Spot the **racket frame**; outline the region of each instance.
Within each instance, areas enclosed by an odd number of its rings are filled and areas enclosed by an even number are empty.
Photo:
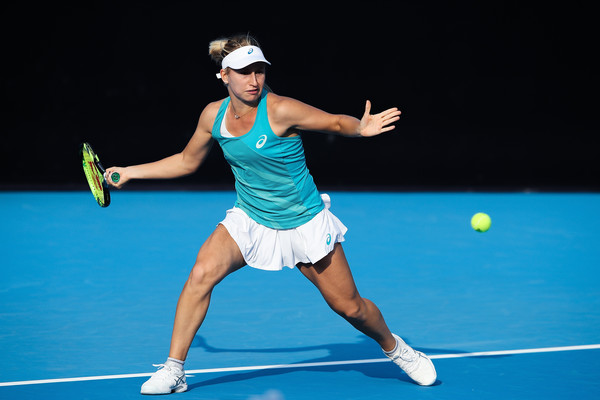
[[[80,144],[80,155],[85,176],[91,191],[98,204],[102,207],[109,207],[111,200],[109,187],[105,177],[105,170],[96,154],[89,143],[85,142]]]

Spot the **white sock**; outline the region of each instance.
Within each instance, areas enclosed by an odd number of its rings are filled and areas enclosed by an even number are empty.
[[[396,344],[393,350],[387,351],[386,351],[382,349],[385,354],[390,357],[395,353],[398,348],[399,344],[399,342],[395,335],[394,337],[396,341]]]
[[[169,357],[165,363],[166,366],[170,366],[169,367],[178,369],[183,370],[185,361],[180,360]]]
[[[396,345],[394,348],[394,350],[386,351],[382,349],[385,355],[391,357],[398,349],[398,347],[402,346],[406,346],[406,342],[403,341],[401,337],[397,335],[393,335],[396,340]]]

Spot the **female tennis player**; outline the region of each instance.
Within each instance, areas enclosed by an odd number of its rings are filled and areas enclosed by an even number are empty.
[[[156,162],[120,168],[108,168],[108,175],[118,171],[122,179],[116,184],[107,179],[113,186],[121,187],[131,179],[175,178],[195,172],[205,158],[214,139],[218,142],[234,174],[237,197],[235,205],[202,246],[178,301],[168,360],[142,385],[141,394],[166,394],[188,390],[183,366],[190,346],[206,315],[213,288],[228,275],[246,265],[264,270],[280,270],[284,267],[296,268],[316,286],[329,306],[357,329],[376,341],[387,355],[419,385],[432,385],[436,380],[436,371],[430,359],[422,353],[414,350],[399,337],[391,333],[375,304],[359,295],[341,244],[347,229],[331,212],[329,195],[320,195],[306,166],[300,130],[335,133],[340,135],[369,137],[394,129],[393,123],[399,119],[400,111],[393,108],[374,115],[370,114],[371,104],[367,100],[364,114],[360,120],[350,116],[330,114],[291,98],[280,96],[265,89],[266,66],[270,65],[254,38],[244,35],[210,42],[209,53],[221,68],[217,76],[225,85],[229,97],[208,104],[201,114],[195,133],[183,151]]]

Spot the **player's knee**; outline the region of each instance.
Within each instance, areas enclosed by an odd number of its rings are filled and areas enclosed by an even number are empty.
[[[216,274],[216,267],[209,262],[205,262],[198,260],[192,269],[188,280],[189,284],[193,287],[213,287],[217,283]]]
[[[360,301],[351,301],[345,302],[336,306],[337,307],[332,307],[337,313],[347,320],[351,322],[360,322],[366,320],[366,312],[365,307],[363,302],[359,300]]]

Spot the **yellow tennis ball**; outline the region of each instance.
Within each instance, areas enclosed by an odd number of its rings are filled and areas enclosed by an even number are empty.
[[[485,232],[490,229],[491,223],[491,218],[485,213],[480,212],[473,215],[473,216],[471,220],[471,225],[474,230],[478,232]]]

